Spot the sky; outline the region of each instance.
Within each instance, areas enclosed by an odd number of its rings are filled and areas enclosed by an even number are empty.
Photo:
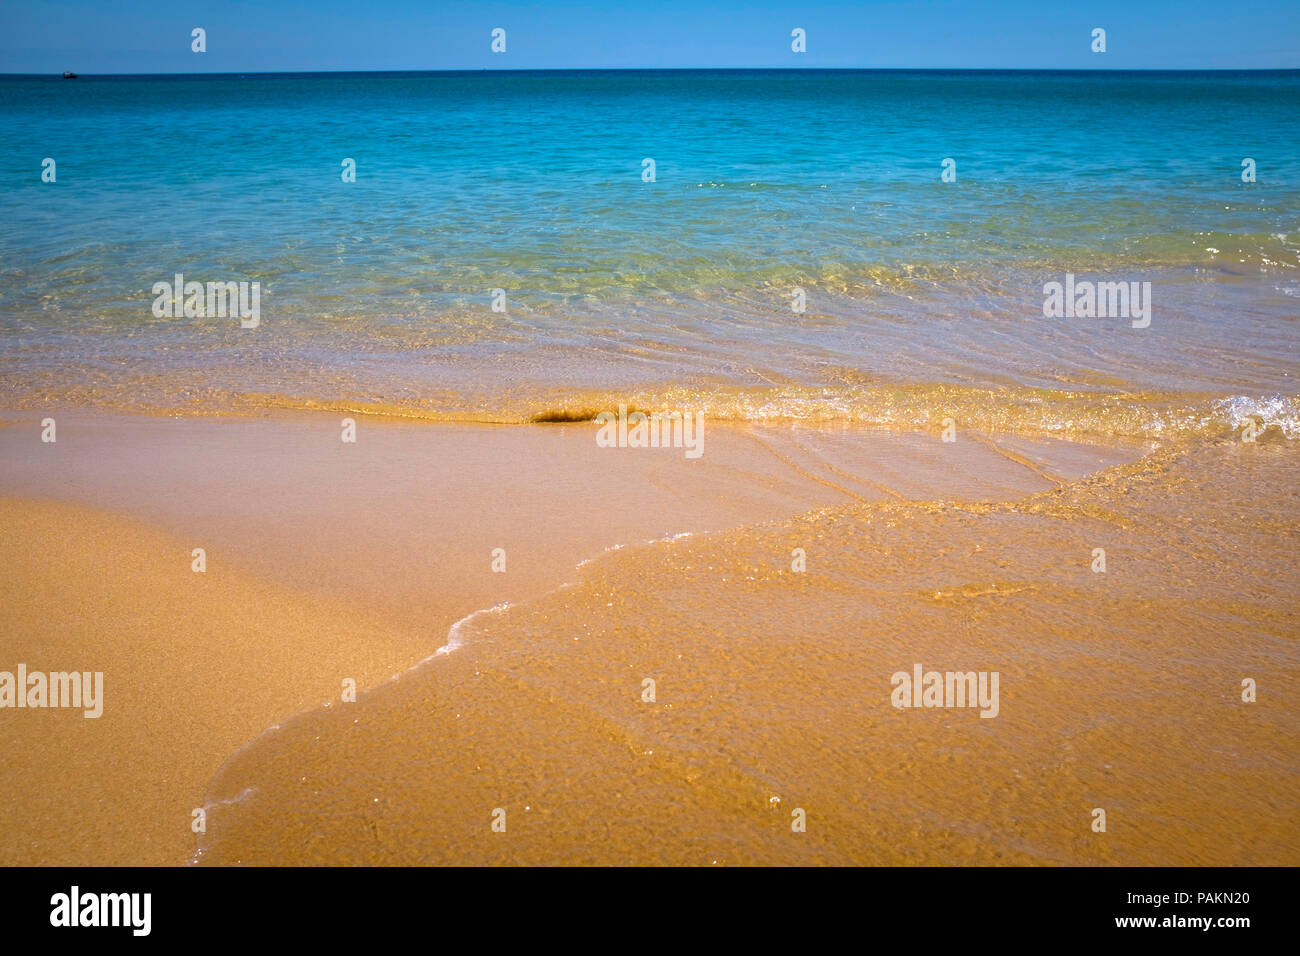
[[[1300,68],[1300,0],[1120,0],[863,0],[801,3],[776,0],[617,0],[606,3],[554,0],[544,3],[456,0],[153,0],[68,0],[0,0],[0,73],[160,73],[379,70],[621,68],[967,68],[1188,69]],[[506,31],[506,52],[491,52],[491,32],[498,27]],[[805,30],[807,53],[791,52],[791,30]],[[1091,52],[1093,28],[1106,30],[1106,53]],[[191,51],[191,30],[206,30],[206,53]]]

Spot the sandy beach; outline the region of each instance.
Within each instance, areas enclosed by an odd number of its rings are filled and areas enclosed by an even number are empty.
[[[959,460],[963,498],[995,498],[1048,486],[1035,470],[976,443],[936,449],[933,438],[769,430],[712,429],[707,456],[692,462],[678,452],[597,448],[591,424],[521,427],[427,426],[362,419],[356,444],[342,443],[338,421],[321,417],[205,421],[60,414],[56,443],[41,443],[38,422],[11,419],[3,430],[5,626],[13,665],[105,672],[105,716],[92,721],[67,712],[12,712],[5,726],[18,771],[7,775],[5,860],[11,862],[179,863],[194,853],[190,817],[220,765],[263,731],[300,711],[339,699],[344,677],[363,691],[407,670],[444,644],[453,623],[480,609],[537,598],[575,579],[581,563],[619,546],[785,518],[818,507],[913,494],[928,474],[935,488]],[[1114,459],[1062,445],[1060,469]],[[811,464],[795,465],[790,454],[811,444],[820,450]],[[206,571],[192,571],[194,547],[205,549]],[[505,549],[505,573],[492,571],[495,548]]]
[[[1174,453],[1041,440],[788,425],[711,426],[699,460],[672,449],[598,448],[594,423],[516,426],[401,423],[358,415],[357,442],[343,443],[337,416],[290,414],[204,420],[71,412],[58,415],[58,442],[41,443],[39,417],[10,413],[0,434],[6,660],[0,667],[104,672],[104,713],[18,710],[6,714],[0,862],[53,864],[310,863],[1274,862],[1298,856],[1284,810],[1294,798],[1295,710],[1276,691],[1294,678],[1295,569],[1251,538],[1254,521],[1294,522],[1293,512],[1229,519],[1234,499],[1200,495],[1171,510],[1167,492],[1215,471],[1287,488],[1295,469],[1286,445],[1193,449],[1194,469]],[[971,712],[898,710],[890,705],[890,675],[914,666],[1000,670],[1002,698],[996,721]],[[1253,540],[1250,563],[1278,562],[1271,581],[1229,563],[1189,568],[1179,549],[1234,548],[1232,534]],[[1238,699],[1240,674],[1257,674],[1268,698],[1249,710]],[[1088,829],[1093,807],[1110,806],[1113,824],[1105,837]],[[1099,541],[1113,562],[1105,576],[1088,569]],[[191,831],[193,809],[206,808],[206,832]],[[794,808],[808,816],[807,832],[790,831]],[[506,835],[490,828],[495,810],[505,811]],[[343,701],[343,680],[355,680],[357,702]],[[201,546],[207,570],[191,570]]]

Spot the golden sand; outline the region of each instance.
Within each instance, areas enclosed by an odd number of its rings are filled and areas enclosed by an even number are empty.
[[[1296,828],[1297,668],[1296,455],[1286,443],[1210,444],[1149,454],[1042,441],[938,437],[836,428],[715,428],[698,462],[664,450],[596,449],[590,424],[508,427],[363,423],[356,446],[341,445],[336,417],[207,422],[88,417],[61,422],[58,446],[40,446],[22,423],[0,431],[4,518],[4,658],[0,665],[105,671],[105,716],[91,721],[71,712],[0,711],[11,771],[3,777],[0,863],[237,863],[1298,863]],[[938,670],[998,670],[1000,711],[892,708],[890,676],[918,664]],[[457,620],[461,647],[410,669],[440,646]],[[356,704],[338,700],[343,676],[364,688]],[[190,548],[207,546],[209,571],[190,571]],[[191,809],[207,805],[207,833],[190,832]],[[1258,680],[1259,701],[1240,701],[1242,677]],[[491,571],[492,548],[506,548],[507,572]],[[1093,548],[1107,549],[1107,572],[1092,571]],[[1107,832],[1092,831],[1093,809],[1107,810]]]
[[[104,672],[104,715],[90,720],[79,710],[0,710],[6,768],[0,779],[0,860],[6,864],[125,865],[180,863],[192,850],[191,811],[204,805],[207,782],[231,753],[284,715],[338,697],[341,674],[374,684],[407,664],[411,650],[388,638],[385,623],[342,602],[288,594],[255,575],[227,568],[220,573],[193,574],[187,545],[138,522],[72,504],[0,498],[0,565],[3,569],[4,670],[23,662],[34,668]]]

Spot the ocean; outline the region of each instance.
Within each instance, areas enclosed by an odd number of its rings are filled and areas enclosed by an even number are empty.
[[[937,395],[1000,427],[1152,437],[1177,429],[1222,431],[1257,413],[1290,433],[1296,428],[1296,319],[1300,304],[1300,72],[764,71],[758,70],[300,74],[0,79],[0,395],[10,407],[93,406],[203,414],[264,407],[351,407],[411,417],[507,422],[584,416],[619,400],[645,405],[670,399],[723,419],[791,419],[922,425]],[[252,330],[224,317],[155,315],[153,287],[179,273],[188,281],[259,283],[261,324]],[[1045,317],[1045,284],[1084,281],[1150,284],[1150,325],[1137,329],[1123,317]],[[55,182],[42,181],[44,158],[55,160]]]

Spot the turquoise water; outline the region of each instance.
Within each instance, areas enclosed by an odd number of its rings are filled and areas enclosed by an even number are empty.
[[[1294,395],[1300,280],[1300,73],[1143,73],[689,71],[0,78],[0,403],[216,405],[239,400],[372,402],[491,417],[533,397],[596,389],[782,387],[834,390],[835,407],[864,382],[1195,392],[1266,397]],[[1065,275],[1153,283],[1153,324],[1140,331],[1117,319],[1044,319],[1042,285]],[[179,272],[191,280],[260,282],[261,326],[250,331],[225,318],[156,318],[151,287]],[[1258,182],[1242,183],[1242,158],[1256,159]],[[41,182],[42,158],[56,159],[57,182]],[[491,289],[505,289],[507,312],[491,311]],[[957,182],[941,182],[941,162],[955,158]],[[793,288],[806,290],[807,312],[791,310]],[[356,182],[341,181],[343,159],[356,160]],[[643,158],[655,160],[656,182],[642,181]]]

